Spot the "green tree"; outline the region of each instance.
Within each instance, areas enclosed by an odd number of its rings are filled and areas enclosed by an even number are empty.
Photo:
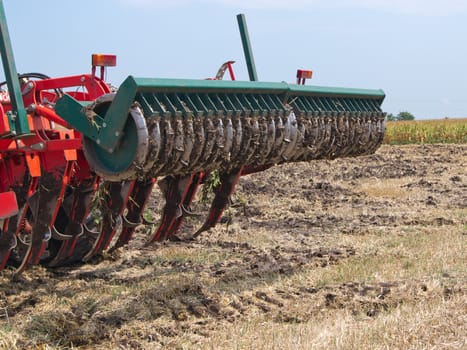
[[[388,122],[389,121],[396,121],[413,120],[415,119],[414,115],[412,113],[405,111],[401,111],[403,112],[400,112],[396,115],[395,115],[391,113],[387,114],[386,118]]]
[[[388,121],[394,121],[396,120],[396,116],[394,114],[390,113],[386,115],[386,117]]]
[[[401,121],[406,120],[413,120],[415,119],[414,115],[409,112],[405,111],[401,111],[403,112],[399,112],[397,116],[396,115],[397,120]]]

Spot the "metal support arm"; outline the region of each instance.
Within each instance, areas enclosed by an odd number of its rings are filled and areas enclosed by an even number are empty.
[[[12,109],[8,116],[9,116],[10,129],[12,133],[18,135],[31,132],[30,131],[27,119],[27,114],[23,103],[21,91],[14,59],[7,23],[3,4],[3,0],[0,0],[0,52],[5,76],[7,83]]]

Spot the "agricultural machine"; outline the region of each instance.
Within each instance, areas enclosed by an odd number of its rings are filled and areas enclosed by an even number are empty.
[[[214,79],[197,80],[137,78],[129,76],[116,90],[104,80],[104,69],[117,63],[114,55],[92,55],[92,73],[55,78],[37,73],[17,74],[2,2],[0,1],[1,56],[6,80],[0,86],[0,270],[9,265],[18,273],[37,263],[52,267],[88,260],[95,256],[129,243],[137,226],[146,224],[143,214],[157,180],[165,202],[160,222],[149,235],[148,242],[164,240],[174,237],[187,216],[198,189],[211,174],[215,173],[220,181],[205,222],[194,234],[194,237],[212,227],[219,221],[240,176],[260,171],[281,163],[360,156],[373,153],[383,141],[385,115],[380,108],[385,94],[380,90],[334,88],[303,85],[306,79],[311,77],[311,71],[298,70],[297,84],[258,82],[244,16],[237,16],[249,74],[250,81],[236,81],[231,62],[224,64]],[[100,225],[90,225],[90,215],[97,212],[101,220]],[[231,80],[221,80],[228,70]]]

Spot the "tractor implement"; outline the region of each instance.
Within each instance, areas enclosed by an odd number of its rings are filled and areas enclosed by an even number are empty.
[[[192,239],[215,226],[221,218],[240,177],[284,163],[359,156],[373,153],[382,143],[385,127],[385,115],[380,108],[385,96],[383,90],[373,90],[305,85],[305,81],[313,76],[311,71],[298,69],[296,84],[264,82],[258,80],[244,15],[237,16],[250,81],[236,81],[232,61],[224,62],[213,79],[163,79],[128,76],[117,89],[104,80],[106,68],[117,65],[115,55],[93,54],[91,73],[54,78],[40,73],[17,74],[2,1],[0,0],[0,51],[6,80],[0,86],[0,270],[10,265],[18,273],[35,264],[55,267],[92,260],[96,256],[122,247],[131,240],[137,227],[144,225],[149,226],[147,243],[175,238],[187,216],[195,215],[191,209],[198,190],[214,176],[218,179],[212,203],[204,223],[192,233]],[[159,223],[150,222],[145,214],[152,205],[153,191],[161,191],[165,202]],[[223,80],[226,71],[231,80]]]
[[[374,152],[383,134],[385,114],[379,109],[385,94],[380,90],[372,90],[295,86],[284,83],[247,82],[233,81],[135,78],[130,75],[122,84],[111,102],[104,107],[99,104],[84,105],[69,95],[65,95],[57,101],[54,111],[83,134],[83,149],[91,166],[102,178],[118,181],[140,178],[180,175],[213,170],[226,171],[241,166],[261,166],[288,162],[340,157],[344,154],[352,156]],[[194,134],[205,135],[204,147],[193,148]],[[158,133],[154,140],[150,136],[148,124],[157,124]],[[309,148],[319,139],[324,141],[317,153]],[[353,129],[361,130],[362,135],[358,132],[351,135]],[[195,161],[191,161],[191,154],[195,154]]]

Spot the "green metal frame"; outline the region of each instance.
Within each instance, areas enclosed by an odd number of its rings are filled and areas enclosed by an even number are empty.
[[[27,113],[24,107],[22,96],[11,43],[4,8],[2,0],[0,0],[0,52],[2,60],[3,68],[6,80],[12,108],[12,110],[7,113],[10,127],[11,133],[17,135],[26,134],[30,132],[30,130],[27,119]]]
[[[84,105],[70,96],[65,95],[57,101],[55,108],[56,112],[85,136],[92,139],[103,148],[112,153],[122,136],[130,108],[137,98],[137,94],[150,93],[164,93],[187,94],[193,93],[242,94],[270,94],[278,97],[285,102],[289,97],[298,96],[338,97],[376,99],[380,104],[385,96],[383,90],[375,90],[297,85],[290,85],[284,82],[278,83],[238,81],[209,80],[166,79],[136,78],[129,75],[121,85],[113,101],[104,116],[95,114]]]
[[[238,24],[242,43],[248,71],[250,81],[258,81],[258,78],[252,50],[248,31],[246,21],[245,14],[238,14],[237,17]]]

